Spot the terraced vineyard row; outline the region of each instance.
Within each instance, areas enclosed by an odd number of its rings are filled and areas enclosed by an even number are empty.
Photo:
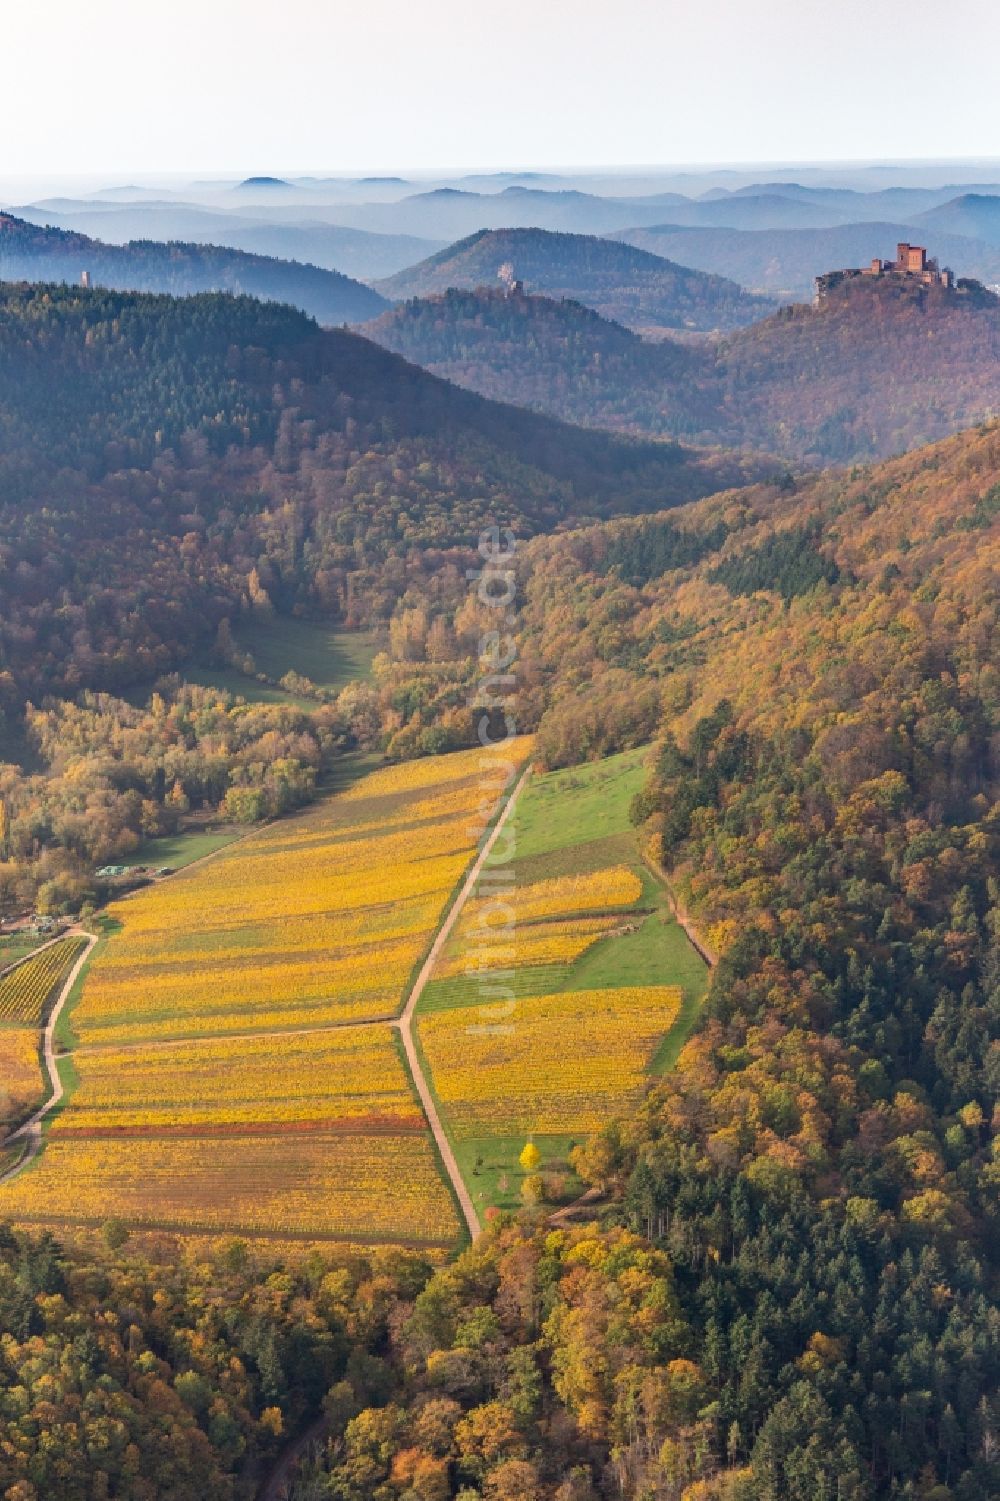
[[[648,1064],[660,1039],[676,1017],[681,999],[680,988],[663,986],[571,992],[520,998],[508,1013],[474,1004],[441,1010],[423,1019],[420,1034],[442,1104],[458,1138],[481,1137],[495,1131],[529,1136],[557,1133],[588,1134],[635,1102],[646,1081]]]
[[[0,1022],[19,1022],[28,1025],[38,1025],[50,999],[57,991],[86,943],[86,939],[79,935],[71,935],[42,948],[0,978]]]

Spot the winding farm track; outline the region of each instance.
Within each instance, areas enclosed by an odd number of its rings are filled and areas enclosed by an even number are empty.
[[[410,1070],[437,1148],[472,1237],[477,1237],[482,1227],[441,1120],[420,1060],[413,1032],[413,1019],[416,1008],[455,923],[473,891],[484,865],[488,859],[530,775],[530,763],[521,774],[494,826],[470,869],[460,890],[437,934],[411,989],[404,1008],[397,1022]]]
[[[1,1184],[16,1176],[37,1156],[42,1144],[42,1122],[63,1097],[64,1091],[55,1056],[55,1031],[62,1011],[84,966],[98,941],[98,937],[75,927],[61,936],[84,936],[87,941],[73,965],[50,1012],[43,1035],[42,1053],[50,1088],[49,1098],[24,1124],[11,1134],[9,1141],[25,1140],[26,1148],[20,1160],[0,1178]]]

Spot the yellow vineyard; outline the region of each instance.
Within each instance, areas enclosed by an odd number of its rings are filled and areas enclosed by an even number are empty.
[[[341,795],[247,839],[202,866],[114,905],[108,912],[124,926],[93,967],[73,1024],[83,1044],[327,1025],[396,1015],[414,965],[425,951],[450,896],[474,850],[477,813],[482,795],[478,751],[409,766],[376,772]]]
[[[670,1066],[696,1016],[706,972],[674,919],[661,883],[639,851],[630,809],[645,777],[645,752],[637,751],[582,766],[533,775],[457,923],[418,1007],[417,1034],[428,1078],[470,1198],[481,1219],[493,1207],[518,1208],[525,1197],[556,1208],[583,1188],[573,1171],[573,1148],[591,1131],[627,1114],[655,1075]],[[529,1138],[540,1152],[540,1174],[525,1168],[520,1155]]]
[[[488,908],[500,904],[509,906],[517,923],[609,909],[627,908],[636,902],[641,894],[641,882],[633,871],[624,866],[616,866],[591,873],[543,880],[524,885],[517,884],[507,891],[502,886],[487,894],[478,894],[468,905],[463,917],[464,927],[488,924]]]
[[[42,1081],[39,1065],[39,1037],[37,1029],[21,1026],[0,1027],[0,1114],[29,1102],[34,1102],[41,1093]]]
[[[47,1002],[71,968],[86,942],[83,937],[73,935],[47,945],[0,978],[0,1022],[14,1021],[38,1025]]]
[[[367,1119],[421,1129],[422,1116],[412,1094],[389,1027],[349,1026],[291,1034],[286,1032],[219,1039],[197,1039],[163,1045],[130,1045],[78,1051],[74,1058],[80,1078],[71,1109],[53,1123],[52,1134],[129,1128],[320,1121],[354,1125]]]
[[[116,926],[93,960],[73,1016],[75,1083],[67,1106],[51,1125],[39,1161],[0,1189],[0,1214],[29,1223],[100,1223],[117,1216],[131,1225],[207,1234],[229,1231],[285,1238],[392,1239],[447,1246],[459,1233],[459,1221],[392,1024],[504,788],[478,750],[377,771],[298,816],[262,829],[204,863],[114,904],[106,913]]]
[[[183,1138],[141,1137],[122,1142],[51,1137],[37,1165],[2,1187],[3,1207],[6,1216],[37,1224],[71,1221],[101,1225],[113,1216],[140,1226],[216,1231],[234,1229],[253,1234],[291,1234],[321,1238],[333,1235],[365,1241],[386,1238],[448,1242],[458,1231],[450,1197],[439,1175],[429,1140],[423,1135],[338,1135],[248,1132],[238,1137]]]
[[[594,1130],[634,1101],[646,1082],[649,1063],[660,1039],[676,1017],[682,996],[679,987],[642,987],[545,995],[438,1011],[420,1019],[420,1038],[440,1099],[456,1135],[478,1137],[499,1133],[581,1133]]]
[[[621,918],[612,914],[633,905],[641,894],[641,883],[633,871],[618,865],[585,875],[556,878],[528,884],[483,883],[462,912],[435,975],[439,980],[473,972],[477,966],[495,968],[504,960],[521,967],[573,962],[598,940],[618,928]]]
[[[31,1224],[100,1226],[115,1217],[137,1230],[209,1237],[244,1233],[284,1241],[413,1242],[442,1253],[458,1239],[462,1222],[443,1165],[448,1143],[435,1144],[409,1070],[423,1071],[478,1212],[518,1194],[509,1181],[525,1138],[538,1136],[554,1155],[630,1107],[645,1086],[660,1044],[682,1011],[682,987],[657,983],[663,969],[641,968],[638,948],[653,899],[626,844],[613,840],[547,870],[543,858],[486,869],[465,901],[465,876],[506,790],[496,758],[472,751],[380,769],[297,815],[259,830],[204,862],[113,904],[78,1000],[67,1018],[75,1043],[63,1109],[48,1122],[43,1153],[0,1189],[0,1217]],[[0,1025],[0,1073],[33,1099],[39,1093],[38,1020],[82,942],[74,938],[38,954],[5,992],[8,1017],[30,1018],[34,1026]],[[414,1015],[402,1008],[459,890],[463,901]],[[510,998],[495,1002],[495,982],[506,967]],[[568,800],[558,818],[572,834],[576,810]],[[510,760],[523,763],[531,746],[516,742]]]

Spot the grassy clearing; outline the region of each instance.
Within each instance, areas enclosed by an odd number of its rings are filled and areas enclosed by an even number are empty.
[[[369,632],[350,632],[320,623],[275,616],[270,621],[241,625],[233,632],[237,644],[253,656],[256,669],[277,681],[291,669],[310,679],[316,687],[336,693],[349,682],[369,676],[377,647],[375,637]]]
[[[304,708],[315,707],[315,700],[287,692],[281,688],[264,683],[230,668],[210,666],[187,665],[181,670],[185,682],[206,688],[211,688],[255,704],[281,704]]]
[[[633,797],[643,786],[649,751],[647,746],[596,762],[557,771],[533,779],[522,796],[513,816],[518,862],[631,833],[629,809]]]
[[[487,1209],[514,1210],[525,1207],[520,1188],[525,1175],[518,1164],[518,1157],[525,1144],[523,1136],[493,1135],[485,1137],[462,1139],[455,1144],[456,1159],[482,1221]],[[540,1173],[557,1175],[565,1187],[560,1201],[578,1197],[585,1187],[569,1165],[569,1152],[582,1140],[580,1136],[555,1133],[537,1133],[532,1138],[541,1153]]]
[[[233,632],[236,647],[252,656],[255,670],[273,681],[265,683],[234,668],[195,664],[184,669],[186,681],[241,696],[249,702],[267,704],[290,704],[307,709],[315,707],[316,699],[280,688],[280,680],[291,670],[311,680],[315,687],[333,695],[351,682],[369,677],[377,643],[372,633],[344,631],[321,623],[274,616],[270,619],[240,624]]]
[[[229,845],[246,833],[245,829],[234,826],[213,828],[194,828],[169,836],[145,840],[133,858],[133,863],[143,864],[154,867],[182,868]]]

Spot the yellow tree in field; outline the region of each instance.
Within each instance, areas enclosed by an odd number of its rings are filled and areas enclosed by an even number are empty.
[[[535,1144],[529,1140],[523,1148],[519,1158],[519,1162],[523,1170],[527,1173],[532,1174],[536,1172],[541,1162],[541,1153]]]

